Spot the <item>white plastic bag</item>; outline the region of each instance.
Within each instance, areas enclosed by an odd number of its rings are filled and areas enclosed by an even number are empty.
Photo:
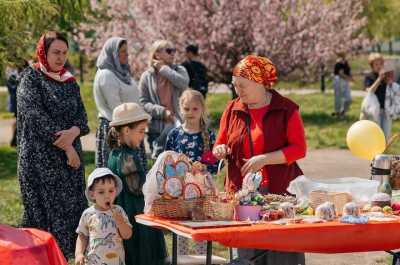
[[[379,185],[379,181],[352,177],[346,178],[340,178],[328,180],[312,180],[303,175],[291,181],[287,190],[289,192],[295,195],[299,199],[305,199],[309,197],[310,192],[319,190],[323,191],[332,192],[347,192],[351,194],[354,202],[361,204],[368,203],[370,199],[377,191]]]
[[[361,106],[361,112],[360,119],[365,119],[370,120],[375,122],[379,122],[380,106],[377,96],[372,92],[368,92],[364,99],[363,100]]]
[[[145,203],[144,209],[144,213],[148,214],[150,212],[153,201],[160,198],[161,197],[159,194],[157,180],[157,173],[158,171],[163,172],[164,162],[166,156],[171,155],[175,160],[179,155],[179,154],[173,151],[165,151],[159,155],[156,161],[146,176],[146,181],[143,186],[143,191]]]

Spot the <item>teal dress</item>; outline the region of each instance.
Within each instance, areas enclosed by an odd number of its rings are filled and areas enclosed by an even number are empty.
[[[128,240],[124,240],[126,265],[154,265],[165,264],[165,260],[167,254],[164,236],[161,230],[155,229],[135,222],[134,216],[143,213],[144,205],[144,197],[142,191],[142,187],[145,181],[146,173],[142,166],[138,149],[131,148],[124,144],[118,148],[113,149],[110,154],[108,160],[108,167],[123,180],[123,189],[116,199],[116,204],[120,205],[126,212],[133,227],[133,236]]]

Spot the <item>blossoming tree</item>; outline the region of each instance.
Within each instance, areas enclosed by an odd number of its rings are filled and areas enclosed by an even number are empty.
[[[253,53],[270,57],[277,64],[279,75],[286,75],[296,71],[307,77],[311,77],[319,65],[328,61],[339,51],[351,52],[362,45],[365,40],[362,31],[367,19],[363,17],[363,0],[326,1],[322,0],[187,0],[138,0],[134,1],[122,0],[108,0],[99,5],[96,1],[92,1],[95,8],[105,8],[110,19],[102,23],[84,25],[86,29],[95,33],[89,38],[82,36],[80,43],[95,57],[108,37],[117,35],[127,38],[131,49],[130,58],[134,73],[138,76],[147,66],[147,51],[153,41],[159,38],[170,39],[178,49],[178,61],[184,60],[184,46],[193,43],[199,44],[202,61],[209,67],[210,76],[215,82],[230,83],[232,67],[244,56]]]

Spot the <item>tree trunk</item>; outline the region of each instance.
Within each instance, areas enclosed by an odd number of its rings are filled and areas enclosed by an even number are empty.
[[[389,54],[392,55],[393,53],[393,47],[391,39],[388,43],[389,50]]]
[[[84,51],[79,49],[79,61],[80,77],[80,81],[82,85],[84,82],[84,76],[83,63],[83,59]]]
[[[320,88],[322,93],[326,92],[325,91],[325,68],[324,64],[321,64],[320,70],[321,68],[320,77]]]
[[[228,86],[232,93],[232,99],[236,99],[238,96],[236,92],[233,84],[231,83],[229,83]]]
[[[232,83],[232,72],[225,72],[224,75],[224,80],[221,82],[227,84],[229,88],[231,91],[232,95],[232,99],[234,99],[238,97],[238,96]]]
[[[377,52],[380,53],[381,53],[381,46],[378,42],[378,44],[376,44],[377,48]]]

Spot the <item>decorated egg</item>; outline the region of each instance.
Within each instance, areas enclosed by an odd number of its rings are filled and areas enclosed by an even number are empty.
[[[165,193],[173,198],[177,198],[181,196],[183,191],[183,183],[180,178],[175,177],[171,177],[166,180],[164,186]]]
[[[188,164],[190,164],[190,160],[189,159],[185,154],[181,153],[180,153],[177,158],[176,161],[183,161],[187,163]]]
[[[342,211],[344,216],[347,215],[355,216],[359,216],[360,212],[360,208],[353,202],[348,202],[350,203],[345,204]]]
[[[325,202],[317,207],[315,211],[317,217],[327,221],[331,221],[335,219],[336,215],[336,210],[334,204],[330,202]]]
[[[200,198],[202,195],[201,189],[199,187],[196,183],[188,183],[184,185],[183,192],[183,196],[185,200],[195,199],[196,198]]]
[[[285,203],[280,204],[280,209],[283,211],[285,219],[286,218],[294,218],[295,216],[296,210],[295,212],[295,207],[292,203],[288,202],[283,202]]]
[[[172,165],[166,164],[165,167],[165,174],[166,178],[176,177],[178,176],[175,168],[174,165]]]
[[[175,165],[176,175],[180,177],[184,178],[189,171],[190,171],[190,167],[188,163],[182,160],[178,161],[177,161]]]
[[[171,156],[170,154],[166,156],[164,160],[164,163],[167,165],[173,165],[175,163],[175,159],[174,161],[172,154]]]
[[[159,194],[163,194],[165,192],[164,188],[165,180],[163,173],[159,171],[157,171],[156,175],[157,185],[157,189]]]
[[[205,181],[204,185],[205,193],[208,195],[214,195],[218,194],[218,190],[211,174],[209,173],[208,172],[205,176]]]

